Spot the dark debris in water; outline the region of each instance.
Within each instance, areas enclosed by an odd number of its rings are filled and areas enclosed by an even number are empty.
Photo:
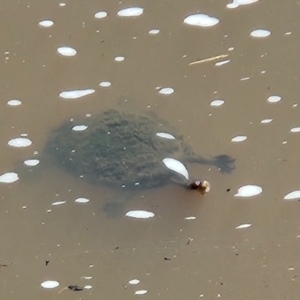
[[[76,285],[69,285],[68,288],[69,289],[73,291],[80,291],[84,290],[84,287]]]

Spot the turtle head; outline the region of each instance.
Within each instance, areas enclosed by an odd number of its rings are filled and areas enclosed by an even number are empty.
[[[189,184],[189,188],[194,190],[198,190],[202,195],[204,195],[210,191],[210,186],[209,182],[204,180],[205,181],[196,180],[194,181],[193,182]]]

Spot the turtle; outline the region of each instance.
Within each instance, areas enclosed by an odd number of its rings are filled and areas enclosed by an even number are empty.
[[[212,157],[204,157],[195,153],[192,148],[176,130],[164,120],[159,119],[155,113],[136,113],[114,109],[109,109],[95,116],[89,115],[71,119],[52,131],[45,147],[46,152],[52,156],[58,165],[68,172],[85,179],[91,183],[105,185],[115,188],[134,190],[162,187],[170,182],[175,181],[190,189],[197,189],[203,194],[209,190],[209,182],[197,180],[190,182],[188,176],[176,170],[172,167],[174,163],[185,169],[185,163],[196,163],[216,166],[222,173],[230,173],[234,168],[235,159],[228,155],[224,154]]]

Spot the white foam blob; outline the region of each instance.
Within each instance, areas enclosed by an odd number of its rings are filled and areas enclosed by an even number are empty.
[[[245,81],[250,79],[250,77],[243,77],[245,78],[241,78],[240,81]]]
[[[300,196],[300,190],[296,190],[294,191],[293,191],[284,196],[284,200],[299,200]]]
[[[59,6],[63,7],[66,6],[66,3],[62,3],[64,2],[60,3],[59,2]]]
[[[91,94],[95,92],[95,90],[93,89],[82,89],[80,90],[74,90],[64,91],[59,94],[60,97],[66,99],[77,99]]]
[[[261,193],[262,193],[262,188],[260,186],[254,185],[247,185],[243,186],[238,189],[238,193],[233,196],[244,197],[250,197],[258,195]]]
[[[39,23],[40,26],[45,27],[50,27],[55,23],[51,20],[41,20]]]
[[[147,293],[147,290],[139,290],[134,292],[136,293],[134,294],[139,295],[143,295]]]
[[[176,138],[172,135],[168,133],[161,132],[157,132],[159,133],[156,133],[156,136],[167,139],[174,139]]]
[[[169,95],[174,93],[174,89],[170,87],[163,87],[165,88],[161,88],[159,91],[159,93],[165,95]]]
[[[8,145],[14,147],[27,147],[31,145],[32,143],[32,141],[30,139],[22,137],[18,137],[20,138],[14,138],[8,141]]]
[[[300,132],[300,127],[294,127],[296,128],[292,128],[290,131],[290,132],[295,133],[296,133]]]
[[[262,29],[258,29],[254,30],[249,34],[253,37],[257,38],[261,38],[268,37],[271,33],[270,31]]]
[[[83,131],[87,129],[89,127],[85,125],[77,125],[73,127],[72,130],[75,131]]]
[[[88,285],[84,286],[84,289],[91,289],[93,287],[91,285]]]
[[[30,167],[36,166],[41,162],[37,159],[27,159],[29,160],[25,160],[24,163],[26,166],[32,166]]]
[[[233,142],[242,142],[246,140],[247,138],[247,136],[237,136],[233,138],[230,140]]]
[[[77,203],[79,203],[84,204],[89,202],[90,200],[86,198],[78,198],[74,201]]]
[[[13,100],[9,100],[7,103],[8,105],[13,106],[17,106],[22,104],[22,102],[21,101],[16,99],[11,99]]]
[[[281,99],[281,97],[277,95],[272,95],[268,97],[267,100],[269,103],[275,103],[280,101]]]
[[[246,5],[254,3],[260,1],[258,0],[235,0],[232,2],[234,2],[240,5]]]
[[[151,218],[155,216],[156,215],[152,212],[141,210],[132,210],[134,211],[129,211],[125,214],[127,217],[143,219]]]
[[[143,14],[143,8],[139,7],[127,7],[129,8],[122,9],[118,11],[117,15],[123,17],[130,17],[139,16]]]
[[[51,280],[46,280],[48,281],[45,281],[41,283],[41,287],[42,287],[46,289],[50,289],[55,288],[59,286],[59,282]]]
[[[114,60],[118,62],[121,62],[125,60],[125,57],[123,56],[116,56]]]
[[[186,217],[185,220],[195,220],[197,218],[194,216],[188,216],[190,217]]]
[[[205,27],[210,27],[215,25],[219,23],[219,21],[217,18],[209,16],[210,15],[200,14],[193,14],[188,16],[184,19],[184,23],[190,25]]]
[[[210,104],[211,106],[215,106],[215,107],[223,105],[225,102],[224,100],[220,99],[215,99],[217,100],[213,100]]]
[[[57,52],[63,56],[75,56],[77,53],[77,51],[73,48],[65,46],[63,46],[58,48],[57,47]]]
[[[99,86],[104,87],[110,87],[111,86],[111,82],[105,81],[102,82],[101,83],[100,81]]]
[[[238,7],[240,6],[236,3],[233,2],[226,5],[226,7],[230,9],[233,9]]]
[[[0,183],[12,183],[18,180],[19,178],[17,173],[13,172],[9,172],[2,174],[0,177]]]
[[[132,279],[134,280],[130,280],[128,283],[132,285],[136,285],[136,284],[140,283],[140,280],[136,279]]]
[[[153,30],[149,30],[149,34],[154,35],[158,34],[160,31],[159,29],[151,29]]]
[[[224,60],[222,61],[217,62],[216,61],[215,66],[221,66],[230,62],[230,60]]]
[[[264,119],[260,122],[263,124],[267,124],[273,121],[273,119]]]
[[[254,3],[260,1],[258,0],[233,0],[232,3],[227,4],[227,7],[230,8],[235,8],[240,6],[241,5],[246,5]]]
[[[185,166],[179,161],[175,159],[171,158],[164,158],[163,161],[164,165],[169,169],[183,176],[188,180],[189,179],[189,175],[187,170]]]
[[[246,224],[242,224],[236,227],[235,229],[243,229],[251,227],[251,224],[247,223]]]
[[[108,13],[105,11],[100,11],[96,13],[95,13],[94,17],[100,19],[107,17]]]
[[[54,202],[50,205],[56,206],[61,205],[66,203],[66,201],[57,201],[55,202]]]

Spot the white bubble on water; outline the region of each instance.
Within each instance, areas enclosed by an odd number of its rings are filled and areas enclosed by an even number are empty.
[[[149,34],[154,35],[158,34],[160,31],[159,29],[151,29],[150,31],[149,29]]]
[[[284,200],[299,200],[300,198],[300,190],[296,190],[294,191],[293,191],[284,196]]]
[[[230,60],[224,60],[222,61],[217,62],[216,61],[215,66],[221,66],[230,62]]]
[[[56,206],[61,205],[66,203],[66,201],[57,201],[55,202],[54,202],[50,205]]]
[[[291,129],[290,132],[295,133],[299,133],[300,131],[300,127],[295,127]]]
[[[62,3],[64,2],[60,3],[59,2],[59,6],[63,7],[66,6],[66,3]]]
[[[226,102],[225,101],[221,99],[217,99],[212,101],[211,100],[210,106],[214,106],[217,107],[222,105]]]
[[[268,37],[271,33],[270,31],[262,29],[255,29],[257,30],[253,30],[250,34],[252,37],[259,38],[263,38]]]
[[[167,139],[174,139],[176,138],[172,135],[168,133],[160,132],[155,134],[157,135],[156,136]]]
[[[96,13],[95,13],[94,17],[98,19],[101,19],[107,17],[108,13],[105,11],[100,11]]]
[[[184,23],[190,25],[204,27],[210,27],[215,25],[219,23],[219,21],[217,18],[204,14],[193,14],[188,16],[184,19]]]
[[[74,201],[77,203],[84,204],[89,202],[90,200],[86,198],[78,198]]]
[[[41,20],[39,23],[40,26],[45,27],[50,27],[55,23],[51,20]]]
[[[111,86],[111,82],[107,81],[102,81],[104,82],[100,82],[99,85],[99,86],[104,87],[110,87]]]
[[[235,0],[232,2],[238,3],[240,5],[246,5],[254,3],[260,1],[258,0]]]
[[[89,127],[85,125],[77,125],[73,127],[72,130],[75,131],[83,131],[87,129]]]
[[[42,287],[46,289],[50,289],[55,288],[59,286],[59,282],[52,280],[48,280],[46,281],[45,281],[41,283],[41,287]]]
[[[139,295],[143,295],[147,293],[147,290],[139,290],[134,292],[136,293],[134,294]]]
[[[133,279],[128,282],[128,283],[132,285],[136,285],[136,284],[140,283],[140,280],[136,279]]]
[[[159,94],[166,95],[170,95],[174,93],[174,89],[170,87],[163,87],[165,88],[160,88],[159,90]]]
[[[41,162],[37,159],[27,159],[29,160],[25,160],[24,163],[27,167],[28,166],[32,167],[36,166]]]
[[[267,100],[269,103],[276,103],[280,101],[281,101],[281,97],[278,95],[272,95],[268,97]]]
[[[59,94],[60,97],[66,99],[77,99],[91,94],[95,92],[95,90],[93,89],[82,89],[80,90],[72,90],[64,91]]]
[[[185,220],[195,220],[197,218],[194,216],[188,216],[190,217],[186,217]]]
[[[247,223],[246,224],[242,224],[236,227],[235,229],[243,229],[251,227],[251,224]]]
[[[133,218],[146,219],[151,218],[155,216],[156,215],[152,212],[141,210],[131,210],[133,211],[128,211],[125,215],[125,216]]]
[[[260,122],[263,124],[267,124],[273,121],[273,119],[264,119]]]
[[[262,193],[262,188],[260,186],[254,185],[246,185],[239,188],[237,193],[233,196],[242,197],[250,197],[258,195],[261,193]]]
[[[8,141],[8,145],[14,147],[27,147],[31,145],[32,143],[32,141],[30,139],[22,137],[17,137],[19,138],[14,138]]]
[[[250,77],[244,77],[239,80],[241,81],[245,81],[250,79]]]
[[[125,60],[125,57],[123,56],[116,56],[114,60],[118,62],[121,62]]]
[[[88,289],[87,290],[92,288],[92,286],[91,285],[88,285],[84,286],[84,289]]]
[[[230,3],[229,2],[226,6],[227,8],[232,9],[239,7],[239,4],[238,4],[234,2]]]
[[[129,8],[125,8],[118,11],[117,15],[123,17],[130,17],[139,16],[143,14],[143,8],[139,7],[127,7]]]
[[[188,180],[189,179],[189,175],[187,170],[185,166],[179,161],[173,158],[165,158],[162,160],[166,168],[167,168],[172,171],[183,176],[184,177]]]
[[[227,4],[227,8],[235,8],[240,6],[241,5],[246,5],[254,3],[260,1],[258,0],[233,0],[232,3]]]
[[[57,50],[58,53],[63,56],[75,56],[77,53],[77,51],[73,48],[65,46],[61,46],[63,47],[58,47]]]
[[[2,174],[0,177],[0,183],[12,183],[18,180],[19,178],[17,173],[13,172],[9,172]]]
[[[231,139],[232,142],[242,142],[246,140],[247,138],[247,136],[241,136],[243,135],[239,136],[236,136]]]
[[[17,106],[22,104],[22,102],[21,101],[16,99],[11,99],[13,100],[9,100],[7,103],[8,105],[13,106]]]

